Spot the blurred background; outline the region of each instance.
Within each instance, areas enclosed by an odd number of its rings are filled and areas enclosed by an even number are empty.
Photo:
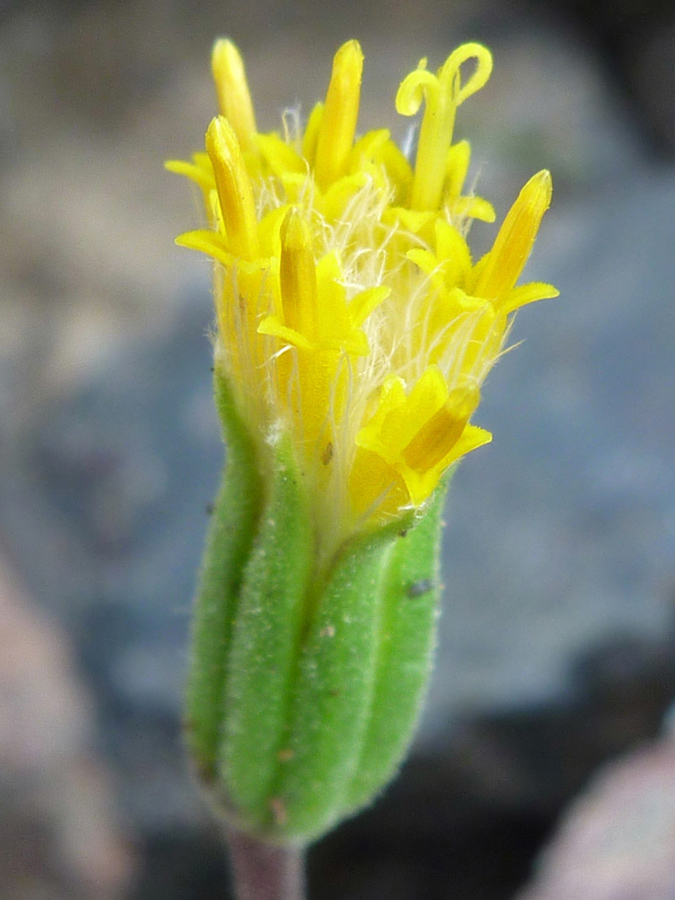
[[[563,296],[523,310],[512,333],[519,348],[505,357],[489,379],[477,423],[495,432],[494,443],[463,462],[450,492],[444,553],[445,592],[436,671],[418,742],[401,778],[371,811],[338,830],[309,855],[312,898],[499,900],[525,891],[534,861],[570,803],[606,763],[644,745],[664,749],[666,716],[675,696],[675,354],[675,102],[675,4],[670,0],[343,0],[257,0],[190,3],[186,0],[0,0],[0,896],[7,900],[205,900],[228,897],[227,873],[217,835],[192,788],[180,748],[179,716],[190,600],[223,451],[210,397],[210,264],[172,242],[200,219],[189,185],[162,170],[163,160],[197,150],[216,107],[208,67],[215,36],[230,35],[244,52],[261,129],[275,129],[284,106],[300,103],[305,111],[326,89],[333,52],[345,38],[360,38],[366,57],[360,129],[388,126],[401,137],[407,125],[393,111],[396,86],[424,55],[435,68],[462,39],[484,41],[495,53],[494,79],[459,113],[457,134],[471,139],[479,192],[495,202],[500,218],[528,176],[544,166],[554,172],[554,204],[545,221],[528,274],[557,284]],[[675,785],[659,772],[648,850],[672,890],[675,865],[662,835],[675,833]],[[571,891],[556,894],[541,866],[527,898],[577,900]],[[621,858],[643,862],[645,835],[638,827]],[[473,247],[485,249],[495,228],[476,224]],[[595,885],[578,895],[624,899]]]

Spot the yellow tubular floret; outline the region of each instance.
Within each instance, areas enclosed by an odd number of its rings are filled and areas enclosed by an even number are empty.
[[[459,439],[470,417],[478,406],[480,394],[476,385],[471,384],[454,390],[443,405],[420,429],[413,440],[403,449],[402,456],[407,466],[421,472],[425,472],[433,468],[444,459]]]
[[[552,193],[552,183],[550,171],[542,170],[531,178],[522,189],[502,224],[492,249],[488,255],[475,287],[475,293],[479,296],[497,299],[505,297],[514,287],[531,252],[543,215],[550,205]]]
[[[237,48],[230,40],[220,39],[215,42],[212,53],[212,72],[217,92],[220,111],[229,121],[244,151],[255,151],[256,122],[254,110],[246,77],[244,64]]]
[[[353,40],[344,44],[335,55],[332,74],[327,94],[317,141],[314,174],[319,187],[325,191],[333,182],[347,173],[347,165],[355,137],[360,101],[360,89],[363,64],[363,55],[359,43]]]
[[[206,135],[206,148],[213,167],[220,208],[231,251],[234,256],[243,260],[254,262],[259,255],[256,212],[252,186],[235,133],[227,120],[222,115],[212,120]]]
[[[468,43],[455,50],[435,76],[426,69],[426,60],[421,61],[417,70],[408,75],[401,85],[396,98],[396,108],[400,114],[408,116],[415,115],[424,100],[425,110],[419,136],[410,208],[416,210],[436,210],[440,204],[447,168],[447,156],[451,145],[457,108],[466,99],[485,85],[490,76],[492,68],[492,57],[486,47],[476,43]],[[461,68],[463,63],[475,58],[476,68],[463,87],[461,83]]]
[[[211,122],[206,135],[206,152],[169,166],[200,185],[209,227],[180,236],[179,243],[206,253],[216,261],[214,291],[217,316],[216,364],[230,383],[263,458],[281,430],[290,434],[313,499],[323,553],[328,553],[356,529],[377,524],[427,502],[448,467],[492,437],[472,422],[486,376],[504,349],[511,313],[526,304],[558,293],[550,284],[517,284],[551,199],[551,175],[543,170],[528,181],[508,213],[489,252],[474,263],[467,237],[472,220],[492,221],[495,213],[486,199],[463,193],[472,154],[468,141],[452,142],[457,108],[488,81],[493,65],[489,50],[473,42],[456,49],[436,73],[427,70],[425,59],[402,82],[395,101],[398,112],[409,117],[424,107],[415,162],[412,167],[383,127],[356,137],[363,58],[358,42],[349,41],[336,52],[325,102],[314,107],[303,131],[298,114],[288,113],[281,133],[258,134],[242,59],[231,41],[221,40],[214,45],[212,66],[222,114]]]

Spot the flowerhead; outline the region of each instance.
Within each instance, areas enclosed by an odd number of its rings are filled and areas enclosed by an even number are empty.
[[[231,41],[218,40],[211,61],[221,111],[207,129],[205,150],[186,162],[170,162],[168,168],[188,176],[202,188],[208,228],[183,234],[177,243],[205,252],[215,260],[214,291],[216,314],[215,367],[234,393],[239,412],[253,435],[262,471],[280,434],[290,435],[311,496],[318,545],[323,553],[335,549],[349,534],[423,507],[444,474],[462,456],[491,440],[491,434],[472,423],[486,376],[503,350],[512,312],[529,302],[558,295],[554,287],[541,283],[517,284],[551,197],[551,174],[542,170],[527,182],[500,226],[491,250],[474,261],[467,240],[472,220],[495,221],[492,205],[464,188],[470,161],[470,144],[452,139],[457,109],[489,80],[493,58],[484,46],[472,42],[457,48],[435,74],[423,59],[398,87],[396,110],[405,117],[422,113],[414,159],[409,161],[384,128],[357,135],[363,57],[359,43],[350,40],[337,51],[325,100],[315,106],[305,124],[296,110],[285,113],[281,132],[259,133],[241,57]]]

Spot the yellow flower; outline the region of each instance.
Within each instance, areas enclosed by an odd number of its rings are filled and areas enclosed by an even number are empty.
[[[297,110],[285,113],[282,133],[259,134],[241,57],[231,41],[218,40],[213,50],[213,72],[221,108],[206,133],[206,153],[195,154],[191,162],[170,162],[168,167],[193,179],[203,191],[209,228],[182,234],[177,243],[206,253],[215,259],[216,367],[233,389],[240,413],[255,438],[262,468],[280,433],[290,433],[312,498],[320,552],[329,552],[356,529],[378,524],[424,504],[447,469],[463,455],[490,440],[492,435],[471,423],[485,377],[503,350],[511,313],[528,302],[558,295],[554,287],[539,282],[516,286],[551,198],[551,175],[543,170],[528,180],[504,221],[489,252],[474,263],[466,239],[472,219],[494,220],[490,203],[463,191],[471,154],[467,141],[452,143],[457,108],[489,80],[493,58],[484,46],[471,42],[456,49],[435,75],[423,61],[402,82],[395,101],[399,114],[412,117],[424,106],[414,163],[409,162],[384,128],[356,137],[363,58],[358,42],[346,42],[336,53],[325,103],[314,107],[303,130]]]

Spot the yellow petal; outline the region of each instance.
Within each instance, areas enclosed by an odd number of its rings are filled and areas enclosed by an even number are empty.
[[[256,135],[256,143],[261,153],[274,175],[280,178],[289,173],[301,175],[306,174],[307,164],[294,148],[275,134]]]
[[[459,197],[450,204],[450,211],[453,216],[457,216],[463,219],[468,218],[477,220],[488,223],[494,222],[496,218],[496,214],[493,205],[483,198],[475,196]]]
[[[308,120],[302,140],[302,155],[312,168],[314,167],[320,128],[324,113],[324,104],[318,101],[313,108]]]
[[[235,260],[229,249],[225,236],[218,233],[206,230],[198,230],[181,234],[174,240],[177,245],[203,252],[227,266],[234,266]]]
[[[362,291],[353,298],[349,305],[349,311],[352,319],[356,326],[361,326],[368,317],[391,293],[391,288],[386,286],[379,286]]]
[[[213,188],[215,184],[212,168],[206,169],[204,166],[185,161],[177,160],[171,160],[164,163],[166,169],[173,173],[183,175],[198,184],[203,190],[207,192]]]
[[[291,328],[284,326],[277,316],[270,315],[264,318],[258,327],[258,334],[274,336],[305,351],[311,351],[314,347],[302,334]]]
[[[459,198],[469,169],[471,151],[470,146],[468,141],[460,141],[449,148],[446,161],[446,189],[447,195],[451,198]]]
[[[550,299],[559,296],[559,292],[554,286],[547,283],[539,282],[530,282],[513,289],[500,307],[501,312],[508,314],[523,306],[541,299]]]

